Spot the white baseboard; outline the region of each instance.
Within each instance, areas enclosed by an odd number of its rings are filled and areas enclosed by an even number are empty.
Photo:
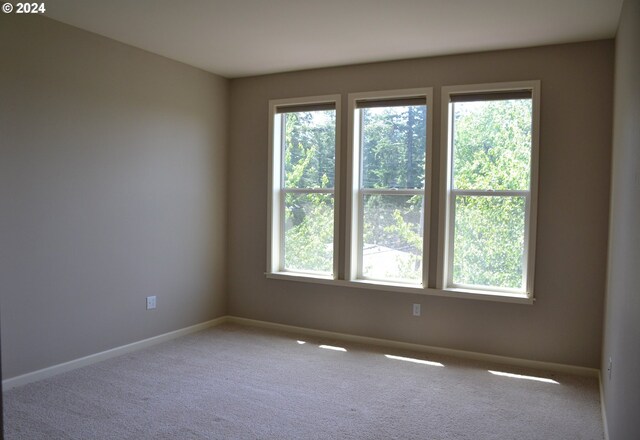
[[[283,331],[338,340],[421,352],[425,352],[468,359],[550,371],[590,377],[599,377],[599,369],[562,364],[538,361],[495,355],[446,348],[367,337],[307,328],[231,316],[227,316],[227,321],[239,324]]]
[[[475,360],[564,373],[593,377],[599,377],[599,370],[591,368],[522,359],[411,343],[341,333],[307,328],[231,316],[224,316],[212,320],[108,350],[7,379],[2,381],[2,388],[6,390],[57,375],[62,373],[147,347],[228,322],[313,336],[351,342],[374,345],[392,348],[437,354]],[[602,405],[605,433],[607,432],[606,419]]]
[[[600,371],[598,376],[599,378],[599,383],[600,399],[601,409],[603,424],[604,436],[604,440],[609,440],[609,433],[606,413],[606,409],[604,397],[604,388],[603,383],[602,372]]]
[[[83,357],[11,378],[2,381],[3,390],[6,390],[50,377],[75,369],[144,348],[218,325],[227,321],[227,317],[223,316],[212,320],[166,333],[118,347]]]

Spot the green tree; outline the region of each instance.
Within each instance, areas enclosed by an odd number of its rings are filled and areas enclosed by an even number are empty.
[[[426,135],[426,105],[396,106],[361,109],[363,122],[362,149],[363,162],[362,171],[363,187],[375,189],[422,189],[425,185]],[[363,274],[377,278],[400,279],[418,282],[422,279],[423,229],[423,197],[416,195],[371,194],[363,196],[363,243],[365,247],[363,259]]]
[[[335,171],[335,111],[311,111],[284,113],[284,181],[286,189],[330,189],[334,187]],[[330,273],[333,269],[334,195],[323,193],[290,193],[285,194],[285,230],[284,245],[285,267],[289,269]]]
[[[528,190],[530,183],[531,131],[531,100],[520,99],[461,103],[454,104],[453,185],[455,189],[468,190]],[[457,195],[455,202],[455,221],[453,275],[454,283],[511,288],[521,288],[523,279],[525,198],[521,196],[505,196],[497,195]]]
[[[334,187],[335,171],[335,111],[310,111],[308,112],[299,112],[285,113],[285,139],[284,160],[285,188],[330,188]]]
[[[454,189],[462,190],[528,190],[530,182],[531,130],[531,99],[454,103],[453,178]],[[453,275],[454,283],[515,288],[521,287],[523,276],[525,199],[514,195],[506,196],[496,195],[459,195],[455,201],[455,218]],[[363,127],[362,140],[362,178],[364,188],[381,189],[408,189],[423,188],[425,181],[426,106],[362,108]],[[378,276],[420,280],[423,249],[423,197],[416,195],[370,194],[363,197],[363,243],[367,246],[390,250],[389,255],[396,255],[397,261],[382,260],[383,273]],[[335,111],[287,113],[285,117],[285,187],[304,189],[333,188],[335,164]],[[334,200],[332,194],[312,193],[287,193],[285,199],[285,265],[292,269],[331,272],[333,260]]]
[[[363,173],[362,179],[364,188],[424,188],[425,173],[426,111],[426,106],[401,106],[395,107],[366,108],[362,110],[363,125],[364,129],[362,150],[363,158]]]
[[[519,100],[506,100],[456,103],[454,109],[454,123],[455,127],[453,168],[454,172],[454,188],[461,189],[525,190],[529,188],[529,177],[531,150],[531,100],[517,99]]]

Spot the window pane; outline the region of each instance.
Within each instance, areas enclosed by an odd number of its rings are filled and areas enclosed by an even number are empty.
[[[363,163],[362,180],[362,188],[424,188],[425,182],[426,120],[426,105],[412,105],[408,106],[376,107],[360,109],[362,121],[362,159]]]
[[[453,185],[454,189],[497,190],[529,190],[532,138],[532,99],[514,99],[509,100],[460,102],[452,104],[453,118]]]
[[[322,110],[318,111],[295,112],[282,114],[284,130],[283,140],[284,144],[284,188],[334,188],[335,160],[335,129],[336,125],[335,110]]]
[[[525,197],[471,196],[456,196],[455,201],[455,217],[453,271],[453,284],[459,284],[519,289],[523,288]]]
[[[423,196],[391,195],[363,195],[363,216],[362,259],[362,273],[364,277],[382,280],[394,280],[417,283],[422,281],[423,221]]]
[[[333,272],[333,265],[334,201],[333,194],[298,194],[286,193],[285,198],[285,218],[284,259],[285,269],[294,271],[319,272],[330,274]]]

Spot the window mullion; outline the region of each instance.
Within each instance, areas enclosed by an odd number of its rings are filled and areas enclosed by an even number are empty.
[[[286,217],[286,194],[284,190],[281,190],[279,200],[280,204],[279,208],[280,212],[279,239],[279,258],[278,271],[284,271],[285,267],[285,239]]]
[[[363,187],[363,170],[364,154],[363,150],[364,146],[364,114],[362,110],[358,109],[357,110],[359,130],[358,151],[358,171],[357,196],[358,200],[357,211],[357,263],[356,276],[359,280],[363,278],[363,264],[364,242],[364,194],[362,193]]]
[[[374,194],[385,195],[421,195],[425,194],[425,189],[406,189],[384,188],[363,188],[359,191],[364,195]]]
[[[529,271],[529,265],[533,263],[529,259],[530,238],[531,214],[531,195],[529,192],[525,197],[525,209],[524,232],[523,264],[523,273],[524,273],[522,289],[529,295],[532,292],[529,292],[529,285],[531,282],[528,277]]]
[[[472,190],[452,189],[451,192],[457,196],[486,196],[507,197],[511,196],[522,197],[527,197],[531,192],[527,190]]]
[[[455,193],[450,190],[448,203],[449,207],[449,223],[447,229],[447,235],[448,233],[447,242],[448,246],[447,253],[447,274],[446,285],[453,285],[453,272],[454,250],[455,222],[456,213],[455,202]]]
[[[334,194],[335,192],[334,188],[283,188],[282,191],[286,193],[301,194]]]
[[[280,181],[280,188],[285,188],[285,156],[286,134],[286,126],[285,117],[282,113],[277,116],[281,119],[280,127],[281,131],[280,136]]]

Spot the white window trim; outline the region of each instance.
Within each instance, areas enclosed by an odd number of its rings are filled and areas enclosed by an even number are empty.
[[[266,277],[270,279],[285,281],[301,282],[309,284],[315,284],[328,285],[336,287],[356,288],[371,292],[374,291],[381,291],[407,293],[411,294],[487,301],[532,305],[536,299],[527,297],[495,292],[452,289],[445,290],[437,288],[425,288],[419,285],[394,283],[378,281],[333,279],[328,277],[321,277],[311,276],[307,274],[288,272],[283,272],[279,273],[265,273]]]
[[[538,164],[540,117],[540,81],[520,81],[513,82],[455,86],[448,86],[442,87],[441,96],[441,134],[440,193],[440,226],[438,248],[438,271],[437,288],[446,292],[478,294],[497,294],[517,298],[533,300],[537,210],[538,172]],[[516,292],[510,289],[501,289],[493,288],[487,289],[449,286],[450,275],[448,271],[451,264],[452,253],[450,250],[453,231],[451,213],[451,138],[450,134],[452,129],[450,109],[450,96],[455,94],[509,91],[511,90],[531,90],[532,98],[532,142],[530,187],[529,191],[525,191],[529,197],[525,209],[525,221],[524,252],[526,256],[525,267],[525,284],[524,292]]]
[[[358,238],[353,232],[353,203],[357,203],[357,188],[353,183],[353,163],[354,110],[356,100],[413,97],[423,95],[427,97],[427,174],[432,177],[433,169],[433,87],[390,91],[357,93],[349,94],[347,177],[345,183],[340,180],[340,135],[342,120],[340,110],[341,94],[288,99],[269,100],[269,157],[268,202],[267,267],[265,274],[268,279],[326,285],[337,287],[362,289],[366,292],[383,291],[530,305],[535,302],[533,290],[536,234],[538,177],[538,160],[540,125],[540,81],[513,82],[455,86],[445,86],[441,88],[441,106],[440,159],[439,220],[436,288],[428,287],[429,261],[429,237],[431,233],[431,210],[432,180],[427,178],[425,193],[425,233],[423,271],[424,277],[422,285],[358,279],[354,276],[355,266],[351,261],[351,255],[355,250],[353,240]],[[450,94],[494,91],[521,90],[529,88],[532,93],[532,114],[531,201],[528,232],[525,242],[528,246],[527,287],[526,293],[519,293],[448,287],[444,289],[445,247],[448,220],[447,213],[447,196],[449,139],[449,98]],[[274,187],[280,180],[281,170],[274,170],[275,160],[275,154],[273,132],[275,111],[279,106],[334,103],[336,111],[336,164],[334,190],[334,261],[333,276],[299,272],[281,271],[279,266],[280,250],[273,249],[272,244],[279,243],[280,233],[279,202],[279,187]],[[339,230],[340,212],[340,184],[347,184],[346,196],[345,231]],[[345,243],[344,260],[340,260],[341,254],[340,243]],[[340,263],[345,268],[344,277],[338,277]]]
[[[352,283],[360,283],[362,287],[373,288],[377,286],[382,286],[386,289],[391,288],[409,288],[412,292],[417,288],[422,289],[427,286],[429,269],[429,246],[431,206],[432,152],[433,148],[432,137],[433,87],[371,92],[351,93],[348,96],[348,127],[347,166],[346,225],[345,279]],[[362,235],[362,216],[360,177],[362,165],[360,159],[360,127],[356,120],[356,102],[366,100],[377,100],[411,98],[424,98],[427,106],[426,137],[426,151],[425,188],[419,191],[413,190],[394,190],[393,195],[422,193],[424,202],[424,220],[422,278],[419,284],[376,280],[368,279],[362,276],[361,246],[360,239]],[[385,191],[370,191],[375,193],[384,192]]]
[[[267,265],[266,272],[268,276],[277,274],[302,278],[325,280],[335,280],[338,276],[339,263],[338,258],[340,246],[339,226],[340,212],[340,154],[341,94],[296,98],[269,100],[269,155],[268,159],[269,173],[268,179],[267,240]],[[336,119],[335,134],[335,159],[334,186],[332,192],[334,196],[334,228],[333,251],[333,273],[329,275],[285,270],[283,258],[284,254],[284,223],[281,216],[284,199],[281,183],[282,179],[283,167],[280,128],[280,122],[276,117],[278,108],[297,105],[316,105],[319,104],[335,104]]]

